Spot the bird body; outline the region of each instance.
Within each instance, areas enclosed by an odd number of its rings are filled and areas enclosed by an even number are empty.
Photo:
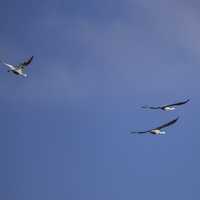
[[[173,107],[167,106],[169,107],[164,107],[163,110],[166,111],[171,111],[176,109],[177,108]]]
[[[158,127],[145,131],[141,131],[131,132],[133,134],[143,134],[150,133],[156,135],[163,135],[167,132],[160,130],[162,129],[172,125],[177,122],[177,120],[180,118],[178,117],[174,119]]]
[[[24,72],[26,66],[27,66],[32,62],[33,56],[31,57],[26,61],[20,64],[15,66],[4,62],[2,61],[0,62],[9,68],[8,72],[12,72],[17,75],[24,76],[22,77],[27,77],[27,74],[25,73]]]
[[[158,129],[154,129],[150,131],[151,133],[156,135],[165,134],[167,132],[163,131],[162,131]]]
[[[176,102],[178,103],[169,104],[161,106],[154,107],[152,106],[142,106],[142,108],[147,109],[159,110],[158,109],[165,111],[171,111],[175,110],[177,106],[183,105],[189,102],[191,100],[187,99],[186,101]]]
[[[14,68],[16,69],[11,69],[7,71],[10,72],[10,71],[17,75],[20,75],[24,77],[27,77],[27,73],[26,75],[21,68]]]

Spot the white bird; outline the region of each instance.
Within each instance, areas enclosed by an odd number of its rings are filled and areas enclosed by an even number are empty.
[[[172,104],[171,104],[160,106],[155,107],[151,106],[144,106],[141,108],[148,109],[160,109],[164,111],[171,111],[177,108],[175,107],[178,106],[188,103],[190,100],[188,99],[185,101],[179,102]]]
[[[160,130],[166,127],[170,126],[175,123],[176,123],[179,118],[178,116],[177,118],[173,119],[173,120],[158,127],[145,131],[130,132],[133,134],[138,134],[136,133],[141,134],[150,133],[155,135],[159,135],[167,133],[164,131],[162,131]]]
[[[27,75],[28,74],[24,73],[25,67],[29,65],[32,61],[33,60],[33,56],[31,56],[28,60],[24,62],[17,65],[12,65],[4,62],[0,60],[0,62],[9,68],[8,72],[12,72],[17,75],[20,75],[24,77],[27,77]]]

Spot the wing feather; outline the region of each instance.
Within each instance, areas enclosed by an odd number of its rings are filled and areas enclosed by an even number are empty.
[[[151,130],[159,129],[157,130],[159,130],[166,127],[170,126],[175,123],[176,123],[179,118],[178,116],[177,118],[173,119],[173,120],[158,127]]]
[[[28,60],[20,64],[19,63],[19,67],[23,68],[31,63],[33,59],[33,56],[31,56]]]
[[[149,106],[142,106],[143,109],[161,109],[161,107],[157,107]]]
[[[150,132],[148,131],[135,131],[137,132],[133,131],[132,130],[131,134],[144,134]]]
[[[1,63],[8,67],[12,70],[16,69],[15,68],[14,66],[4,62],[0,60]]]
[[[170,104],[162,106],[162,108],[168,107],[177,106],[183,105],[189,102],[191,100],[189,99],[185,100],[187,101],[183,101],[172,104]]]

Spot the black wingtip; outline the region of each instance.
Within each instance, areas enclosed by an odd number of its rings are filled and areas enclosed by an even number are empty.
[[[191,99],[187,99],[182,103],[188,103],[190,100]]]
[[[138,132],[130,132],[130,134],[136,134]]]
[[[132,132],[134,131],[130,132],[130,134],[139,134],[139,132]]]

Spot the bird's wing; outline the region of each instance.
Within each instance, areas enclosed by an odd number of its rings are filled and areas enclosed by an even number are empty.
[[[190,100],[191,99],[187,99],[186,101],[178,102],[173,104],[169,104],[162,107],[164,108],[165,107],[177,106],[185,104],[189,102]]]
[[[14,66],[4,62],[0,60],[0,62],[8,67],[12,70],[16,69],[15,68]]]
[[[24,69],[24,67],[28,66],[32,61],[33,60],[33,56],[31,56],[28,60],[18,65],[18,67]]]
[[[173,120],[158,127],[151,130],[156,130],[156,129],[160,130],[161,129],[169,126],[175,123],[176,123],[179,118],[178,116],[177,118],[173,119]]]
[[[150,130],[146,131],[135,131],[137,132],[133,131],[132,130],[131,134],[144,134],[150,132]]]
[[[158,107],[148,106],[142,106],[143,109],[160,109],[162,107]]]

